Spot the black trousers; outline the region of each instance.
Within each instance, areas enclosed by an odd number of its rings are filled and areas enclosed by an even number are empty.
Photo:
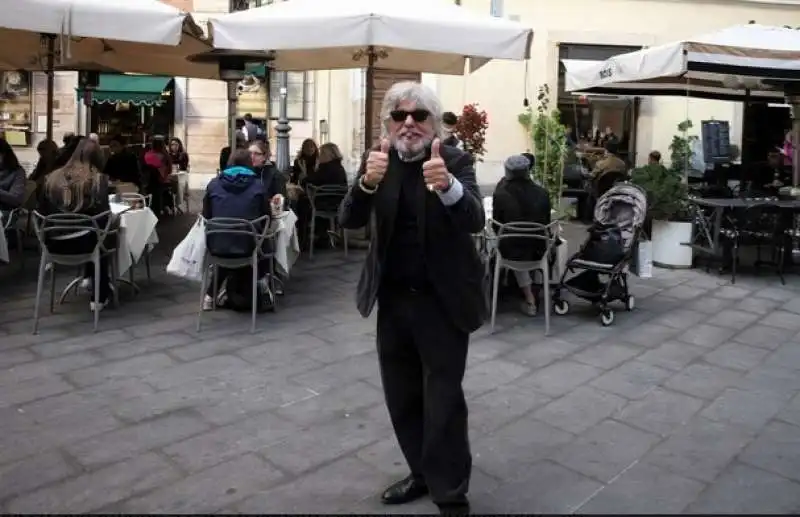
[[[441,507],[465,505],[472,464],[468,435],[468,413],[462,385],[466,363],[469,334],[456,328],[433,293],[397,289],[382,292],[379,298],[377,330],[377,344],[382,381],[387,405],[398,441],[413,476],[426,484],[435,503]]]

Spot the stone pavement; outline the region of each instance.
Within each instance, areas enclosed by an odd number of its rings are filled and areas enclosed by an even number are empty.
[[[383,407],[374,343],[374,319],[361,320],[353,305],[354,287],[364,253],[323,252],[314,260],[300,259],[277,314],[261,315],[257,334],[249,335],[249,315],[221,312],[207,315],[202,333],[193,331],[199,296],[197,286],[168,277],[162,271],[168,252],[192,221],[181,219],[164,227],[152,283],[142,279],[142,292],[136,297],[123,289],[123,306],[102,313],[100,331],[93,335],[86,300],[71,298],[52,315],[45,311],[40,336],[30,335],[36,263],[33,256],[22,273],[10,266],[0,268],[0,509],[12,513],[323,513],[427,513],[436,510],[428,500],[400,508],[382,508],[376,496],[385,485],[407,473]],[[465,388],[469,399],[474,466],[471,496],[475,513],[790,513],[800,511],[800,284],[794,276],[784,288],[774,276],[743,278],[732,287],[725,278],[694,271],[658,271],[655,279],[633,280],[638,310],[618,313],[615,326],[603,329],[585,303],[573,302],[573,314],[553,318],[552,336],[544,337],[541,317],[529,320],[504,311],[496,335],[480,330],[472,339]]]

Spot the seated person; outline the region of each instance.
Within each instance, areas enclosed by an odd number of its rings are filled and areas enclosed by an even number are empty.
[[[221,149],[219,159],[219,171],[220,173],[226,169],[230,160],[231,152],[231,146],[229,145]],[[236,140],[236,145],[235,149],[247,149],[247,142],[244,137],[242,133],[237,131],[235,136]]]
[[[144,163],[158,170],[158,178],[153,178],[162,184],[169,184],[169,177],[172,172],[172,166],[168,152],[167,152],[165,143],[162,138],[154,138],[152,142],[151,147],[144,155]]]
[[[249,144],[248,149],[256,176],[260,178],[265,190],[267,198],[272,202],[276,201],[277,196],[281,196],[286,197],[286,183],[284,175],[279,172],[275,164],[270,159],[269,146],[267,142],[259,140],[255,140]]]
[[[75,213],[94,216],[110,211],[108,187],[108,178],[96,165],[101,160],[99,144],[85,137],[79,143],[73,156],[65,166],[56,170],[47,176],[39,203],[38,211],[45,216],[58,213]],[[73,232],[66,235],[50,235],[47,245],[52,252],[62,254],[81,254],[90,253],[97,244],[97,234],[88,232],[78,233]],[[92,286],[94,278],[94,267],[91,262],[85,265],[83,286],[92,290],[90,307],[93,311],[98,303],[101,310],[107,305],[111,295],[111,280],[109,276],[109,255],[103,255],[100,260],[100,273],[99,300],[94,300],[94,290]],[[104,244],[109,249],[116,248],[116,234],[110,234]],[[97,221],[98,226],[104,229],[110,215]]]
[[[58,155],[58,145],[52,140],[45,139],[39,142],[37,146],[37,151],[39,158],[35,167],[28,179],[37,183],[37,185],[41,185],[47,175],[54,170],[54,166]]]
[[[189,157],[184,148],[182,141],[179,138],[175,137],[170,140],[169,147],[169,156],[174,168],[176,166],[178,171],[189,171]]]
[[[654,150],[649,153],[648,158],[648,165],[661,165],[661,158],[662,160],[661,153],[658,151]]]
[[[134,184],[138,187],[142,188],[142,179],[138,160],[137,156],[126,148],[120,136],[114,136],[109,143],[109,149],[110,155],[103,170],[104,173],[109,179]]]
[[[152,141],[150,147],[145,153],[143,157],[143,169],[149,192],[148,193],[152,195],[151,208],[157,216],[161,216],[164,208],[172,206],[172,199],[168,195],[170,183],[170,176],[172,172],[172,166],[165,142],[162,137],[155,137]]]
[[[252,221],[272,213],[270,200],[263,185],[254,171],[251,157],[248,149],[236,149],[231,156],[230,164],[220,175],[209,182],[203,202],[203,217],[208,220],[218,217],[242,219]],[[227,258],[239,258],[252,256],[254,242],[250,236],[238,235],[210,234],[206,243],[209,253],[215,256]],[[251,299],[250,283],[253,271],[249,268],[230,270],[218,268],[219,277],[216,282],[218,286],[226,285],[225,293],[220,292],[219,301],[225,298],[231,301],[235,298],[248,304]],[[268,264],[259,264],[259,289],[262,293],[270,294],[265,276]],[[213,305],[213,280],[204,299],[204,310],[210,310]],[[251,309],[233,302],[234,308]]]
[[[529,222],[550,225],[551,207],[548,192],[542,187],[533,182],[530,176],[531,162],[523,156],[517,155],[509,158],[505,163],[505,177],[497,184],[493,196],[493,219],[502,224],[514,222]],[[536,261],[542,258],[546,250],[546,241],[537,239],[527,238],[514,239],[510,238],[501,242],[500,252],[505,259],[519,261]],[[525,298],[520,307],[523,313],[530,316],[537,315],[536,299],[531,287],[533,282],[530,272],[515,272],[513,273]]]
[[[14,209],[21,207],[25,200],[26,188],[26,175],[24,170],[20,164],[15,153],[10,145],[5,139],[0,138],[0,211],[3,213],[9,212]]]
[[[626,174],[628,169],[626,164],[622,159],[617,156],[618,149],[618,144],[612,139],[605,143],[605,153],[603,157],[595,163],[592,172],[592,177],[595,182],[599,181],[601,177],[607,174],[612,173]]]

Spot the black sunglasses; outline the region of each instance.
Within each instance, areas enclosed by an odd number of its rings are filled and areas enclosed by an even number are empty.
[[[407,120],[408,116],[411,116],[414,122],[420,123],[426,121],[430,115],[430,111],[419,109],[412,111],[398,110],[394,110],[390,112],[390,116],[394,122],[403,122]]]

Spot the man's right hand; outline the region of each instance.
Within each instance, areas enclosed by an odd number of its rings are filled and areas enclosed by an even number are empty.
[[[388,139],[382,139],[379,151],[371,151],[368,156],[366,166],[366,170],[362,182],[369,188],[376,188],[382,182],[387,170],[389,159],[388,153],[389,153],[390,144]]]

